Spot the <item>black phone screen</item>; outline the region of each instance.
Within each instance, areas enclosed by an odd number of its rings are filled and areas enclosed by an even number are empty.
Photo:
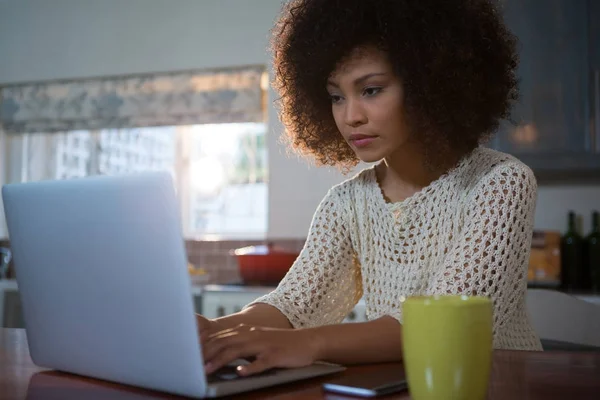
[[[325,383],[323,385],[324,390],[342,394],[347,394],[356,396],[371,397],[393,393],[407,390],[408,386],[403,371],[396,368],[391,368],[388,370],[381,371],[381,370],[360,374],[343,376]]]

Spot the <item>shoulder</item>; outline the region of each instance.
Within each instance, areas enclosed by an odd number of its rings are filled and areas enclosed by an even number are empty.
[[[462,198],[462,203],[467,215],[479,217],[484,215],[502,219],[509,219],[520,215],[519,219],[533,218],[537,196],[537,184],[534,174],[529,167],[513,156],[489,149],[480,148],[470,161],[469,169],[470,183],[467,195]]]
[[[320,203],[317,210],[317,214],[321,214],[325,213],[334,214],[343,219],[346,219],[348,223],[355,213],[357,208],[362,209],[366,208],[367,200],[373,196],[374,190],[373,185],[377,186],[375,172],[373,167],[367,167],[350,178],[343,181],[330,188]]]
[[[535,194],[537,191],[537,182],[533,171],[526,165],[514,156],[491,149],[480,147],[474,151],[474,153],[469,159],[464,172],[469,176],[469,184],[474,192],[482,192],[500,196],[511,193],[531,193]]]
[[[352,200],[356,197],[357,193],[364,195],[365,191],[372,187],[376,182],[376,178],[374,166],[370,166],[363,169],[351,177],[334,186],[329,190],[328,195],[342,199]]]

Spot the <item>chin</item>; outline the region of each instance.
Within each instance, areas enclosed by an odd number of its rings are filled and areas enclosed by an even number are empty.
[[[376,151],[358,150],[359,151],[354,150],[356,155],[359,160],[365,163],[374,163],[379,161],[386,157],[384,153]]]

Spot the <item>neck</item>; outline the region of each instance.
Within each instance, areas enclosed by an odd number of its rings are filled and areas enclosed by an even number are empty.
[[[449,169],[445,167],[433,169],[426,166],[425,155],[421,145],[415,142],[410,142],[403,145],[379,164],[377,172],[379,181],[388,200],[393,202],[400,201],[412,195],[436,180]]]

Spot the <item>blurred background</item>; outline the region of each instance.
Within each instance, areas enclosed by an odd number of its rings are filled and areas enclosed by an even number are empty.
[[[331,186],[348,178],[329,168],[316,168],[288,154],[279,141],[282,128],[273,105],[276,95],[268,84],[272,74],[268,50],[269,32],[281,6],[281,0],[0,0],[0,183],[72,178],[98,174],[116,174],[158,169],[170,171],[176,179],[190,268],[198,284],[197,294],[227,287],[242,296],[240,287],[256,288],[241,278],[238,260],[231,250],[252,245],[270,244],[266,252],[296,254],[302,247],[316,206]],[[522,98],[512,117],[518,125],[504,124],[488,146],[516,155],[535,171],[539,183],[533,249],[529,273],[530,285],[556,288],[591,297],[600,287],[600,263],[597,222],[594,228],[592,213],[600,208],[600,0],[504,0],[502,4],[506,22],[519,38],[521,92]],[[18,304],[16,285],[11,279],[10,257],[4,257],[4,280]],[[10,243],[2,217],[0,227],[4,255],[9,253]],[[3,314],[8,315],[18,315],[18,305]],[[260,289],[242,299],[255,298]]]

